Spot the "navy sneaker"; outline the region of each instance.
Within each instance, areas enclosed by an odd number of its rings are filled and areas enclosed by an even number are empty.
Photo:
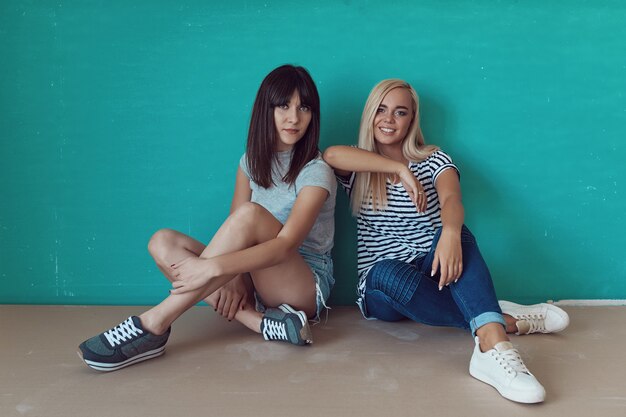
[[[272,340],[285,341],[297,345],[304,345],[312,343],[312,336],[306,315],[303,311],[297,311],[287,304],[283,304],[276,308],[268,308],[263,317],[261,324],[261,332],[265,340]]]
[[[165,346],[170,334],[171,327],[162,335],[154,335],[143,329],[140,319],[136,316],[132,316],[117,326],[87,340],[80,344],[78,353],[82,360],[90,367],[96,370],[105,372],[117,370],[136,363],[160,356],[165,352]]]

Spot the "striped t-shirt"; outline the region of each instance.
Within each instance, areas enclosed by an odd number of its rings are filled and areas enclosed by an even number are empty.
[[[370,269],[376,262],[386,259],[392,259],[410,262],[419,256],[429,252],[435,232],[442,227],[440,206],[435,184],[437,177],[445,170],[451,168],[459,171],[448,155],[439,150],[420,162],[409,162],[409,168],[420,182],[427,197],[427,207],[424,213],[418,213],[415,206],[401,183],[395,184],[388,180],[386,185],[387,195],[387,207],[380,211],[374,211],[371,198],[362,204],[357,217],[358,243],[358,304],[364,314],[365,278]],[[339,182],[350,196],[355,178],[355,172],[348,177],[337,177]]]

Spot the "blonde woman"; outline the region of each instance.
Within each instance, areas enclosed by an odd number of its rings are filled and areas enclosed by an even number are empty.
[[[403,80],[383,80],[374,87],[366,103],[361,122],[358,147],[334,146],[326,150],[323,157],[334,169],[339,181],[349,194],[353,213],[357,217],[358,233],[358,303],[365,317],[391,321],[407,318],[429,325],[458,327],[470,330],[475,339],[475,347],[470,364],[470,375],[494,387],[505,397],[516,402],[533,403],[544,401],[545,389],[528,370],[518,352],[509,341],[507,332],[520,334],[557,332],[564,329],[570,323],[567,314],[557,307],[545,304],[524,306],[497,300],[491,277],[472,234],[465,225],[458,170],[448,155],[435,146],[426,144],[420,128],[418,98],[414,89]]]

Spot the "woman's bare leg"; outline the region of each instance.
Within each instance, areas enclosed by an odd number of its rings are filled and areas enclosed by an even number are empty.
[[[504,327],[499,323],[491,322],[493,323],[488,323],[482,326],[476,330],[476,334],[479,338],[481,351],[485,352],[493,348],[497,343],[505,341],[510,341],[507,335]]]
[[[177,279],[172,275],[172,271],[169,266],[191,256],[200,256],[206,247],[204,244],[184,234],[171,229],[162,229],[154,233],[148,244],[148,250],[158,267],[164,275],[171,283]]]
[[[295,252],[283,263],[251,274],[256,289],[269,307],[285,302],[311,315],[315,313],[315,286],[311,270],[299,254]],[[229,216],[200,255],[201,258],[208,258],[250,247],[275,238],[282,228],[282,224],[276,220],[265,208],[253,203],[246,203]],[[211,280],[210,284],[200,289],[181,294],[170,295],[161,303],[140,316],[143,326],[149,331],[155,334],[161,334],[185,311],[200,301],[206,298],[218,288],[231,280],[235,276],[220,276]],[[262,315],[251,308],[237,312],[236,319],[253,330],[259,331]],[[168,270],[167,277],[175,279]],[[195,249],[186,246],[185,250]],[[169,266],[162,265],[166,271]]]
[[[181,261],[191,256],[200,257],[206,257],[203,253],[207,247],[200,242],[182,233],[169,229],[161,229],[154,234],[151,238],[148,245],[148,249],[156,264],[166,278],[171,282],[178,280],[172,273],[171,265]],[[252,303],[254,300],[252,283],[250,281],[248,294],[245,295],[248,299],[248,304],[245,309],[237,312],[235,319],[251,329],[258,332],[261,316],[255,309]],[[215,292],[204,299],[204,301],[215,309],[217,306],[217,296]],[[249,276],[241,278],[245,280],[251,280]]]
[[[503,314],[503,317],[506,323],[506,333],[514,333],[518,332],[518,329],[516,325],[517,320],[513,317],[507,314]]]

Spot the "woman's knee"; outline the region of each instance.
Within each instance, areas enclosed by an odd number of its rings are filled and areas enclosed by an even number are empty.
[[[252,233],[251,239],[261,241],[268,239],[267,233],[271,235],[274,231],[278,233],[282,225],[269,211],[259,204],[250,202],[246,202],[240,206],[230,215],[225,223],[226,227],[234,232],[248,233]],[[271,237],[275,237],[274,233]]]
[[[264,207],[256,203],[250,202],[245,202],[238,207],[229,217],[229,219],[233,219],[237,221],[237,223],[243,222],[246,223],[252,223],[256,221],[256,220],[269,214],[272,215]]]
[[[161,258],[167,249],[172,243],[175,239],[178,232],[170,229],[160,229],[152,235],[148,243],[148,250],[152,257],[158,260],[157,258]]]
[[[405,304],[409,301],[417,289],[422,275],[415,266],[405,262],[393,260],[384,260],[378,262],[370,271],[367,278],[367,287],[373,290],[379,291],[396,301]]]

